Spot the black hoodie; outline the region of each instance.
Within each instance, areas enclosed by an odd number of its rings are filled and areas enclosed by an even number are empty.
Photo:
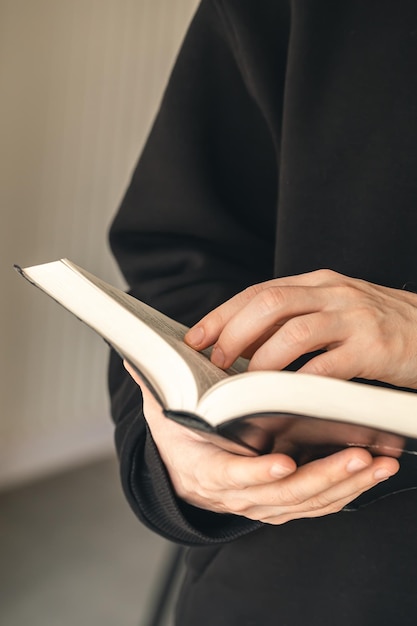
[[[270,278],[325,268],[399,289],[417,281],[417,4],[411,0],[203,0],[184,41],[152,129],[110,233],[111,246],[134,295],[188,325],[244,287]],[[417,518],[417,493],[413,490],[387,497],[357,511],[270,527],[235,516],[217,515],[186,505],[176,498],[143,418],[139,391],[112,354],[109,379],[123,487],[133,509],[143,522],[167,538],[190,545],[212,546],[190,552],[190,568],[179,611],[178,625],[337,624],[341,625],[414,624],[417,611],[417,590],[412,579],[417,552],[414,530]]]

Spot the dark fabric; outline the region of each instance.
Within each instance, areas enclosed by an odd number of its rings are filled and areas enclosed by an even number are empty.
[[[383,501],[355,512],[328,516],[312,520],[293,521],[278,528],[269,526],[225,546],[214,546],[191,550],[188,556],[187,577],[177,606],[178,626],[361,626],[415,626],[417,605],[416,596],[415,565],[417,556],[417,542],[413,539],[417,510],[417,498],[409,498],[406,493],[392,497],[390,506],[396,510],[396,516],[387,515],[387,508]],[[403,533],[407,529],[407,539]]]
[[[351,276],[398,288],[417,283],[417,80],[417,4],[412,0],[348,0],[203,0],[185,39],[154,124],[110,233],[111,247],[135,295],[186,324],[192,324],[206,312],[247,285],[270,278],[327,267]],[[353,513],[345,512],[318,520],[293,521],[282,527],[264,527],[239,517],[218,515],[184,505],[176,498],[141,414],[140,394],[113,355],[109,378],[123,488],[132,507],[145,524],[172,540],[203,547],[190,549],[188,575],[179,608],[178,626],[198,624],[281,625],[414,623],[417,601],[413,583],[416,558],[414,527],[417,499],[415,490],[388,497]]]

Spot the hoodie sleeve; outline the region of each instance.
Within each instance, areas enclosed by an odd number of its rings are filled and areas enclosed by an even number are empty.
[[[272,277],[277,177],[275,151],[267,126],[248,85],[243,61],[239,55],[239,42],[221,6],[211,1],[203,1],[195,15],[178,56],[153,126],[122,203],[110,229],[111,247],[133,295],[189,326],[211,309],[248,285]],[[257,523],[235,516],[220,515],[189,506],[176,497],[143,416],[140,390],[126,373],[118,357],[112,353],[109,370],[109,386],[123,489],[134,512],[148,526],[168,539],[188,545],[201,545],[231,540],[258,527]]]

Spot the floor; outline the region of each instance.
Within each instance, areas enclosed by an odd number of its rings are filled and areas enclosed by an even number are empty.
[[[172,552],[172,546],[143,527],[130,511],[121,492],[115,458],[106,458],[91,464],[0,494],[0,625],[9,626],[146,626],[159,581]],[[170,610],[163,623],[167,626],[172,624]]]

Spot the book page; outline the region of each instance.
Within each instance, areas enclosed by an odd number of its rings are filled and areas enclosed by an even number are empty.
[[[279,413],[315,417],[324,420],[332,420],[376,429],[406,437],[417,438],[417,393],[386,388],[367,384],[296,372],[282,371],[253,371],[233,378],[228,385],[221,381],[200,399],[199,414],[213,426],[217,426],[222,422],[249,415]]]
[[[65,264],[109,295],[128,311],[140,319],[161,336],[179,353],[188,364],[196,380],[199,397],[205,393],[210,387],[234,374],[245,370],[247,362],[243,359],[236,363],[236,367],[226,371],[221,370],[209,361],[210,349],[200,353],[187,346],[183,340],[188,328],[184,325],[172,319],[139,300],[98,278],[69,261],[65,260]]]

